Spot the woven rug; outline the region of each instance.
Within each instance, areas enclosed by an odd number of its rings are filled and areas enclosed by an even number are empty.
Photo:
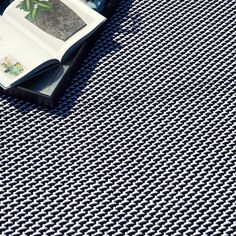
[[[90,52],[56,109],[50,111],[22,101],[1,95],[0,100],[0,236],[60,236],[64,235],[81,236],[183,236],[226,236],[236,235],[236,118],[236,60],[236,0],[123,0],[107,24],[95,46]]]

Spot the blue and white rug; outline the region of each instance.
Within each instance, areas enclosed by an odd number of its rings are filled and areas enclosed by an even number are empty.
[[[224,236],[236,235],[236,69],[236,2],[232,0],[123,0],[111,19],[107,24],[102,34],[56,109],[51,111],[6,96],[0,95],[0,136],[0,236],[60,236],[64,235],[83,236]]]

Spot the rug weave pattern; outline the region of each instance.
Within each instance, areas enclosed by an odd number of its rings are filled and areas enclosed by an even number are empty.
[[[126,0],[121,2],[79,71],[61,100],[59,107],[51,111],[11,98],[0,95],[0,236],[60,236],[64,235],[83,236],[225,236],[236,235],[236,119],[236,36],[236,0],[231,0]]]

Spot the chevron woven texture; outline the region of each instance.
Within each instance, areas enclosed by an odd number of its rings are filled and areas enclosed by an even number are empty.
[[[227,236],[236,235],[236,63],[236,0],[123,0],[106,25],[100,37],[84,62],[56,109],[50,111],[25,102],[2,95],[0,97],[0,236],[7,236],[157,236]]]

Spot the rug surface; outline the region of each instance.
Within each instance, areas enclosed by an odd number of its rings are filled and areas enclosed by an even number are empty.
[[[59,236],[66,235],[81,236],[85,235],[98,236],[226,236],[236,235],[236,59],[236,0],[123,0],[106,26],[99,39],[68,88],[58,107],[51,111],[2,95],[0,99],[0,236]]]

